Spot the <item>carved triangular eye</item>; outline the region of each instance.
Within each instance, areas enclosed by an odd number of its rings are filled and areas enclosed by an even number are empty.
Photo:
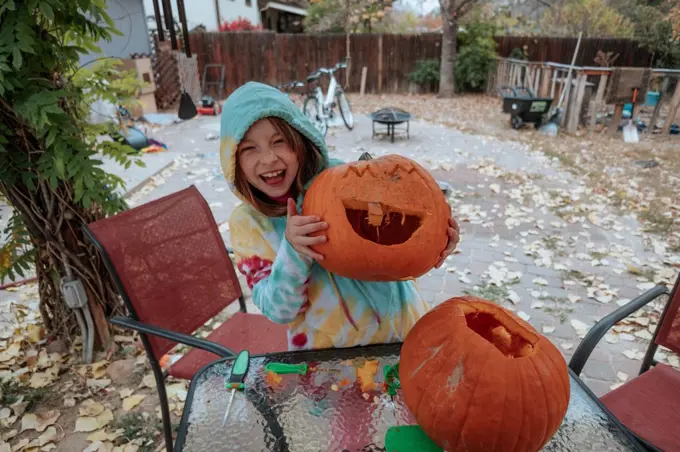
[[[373,160],[371,159],[373,159],[371,155],[369,153],[365,152],[359,157],[359,161]]]

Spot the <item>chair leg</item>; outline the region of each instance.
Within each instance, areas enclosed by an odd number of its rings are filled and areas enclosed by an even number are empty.
[[[164,433],[164,437],[166,445],[166,452],[173,452],[173,448],[172,427],[167,396],[165,385],[165,378],[158,362],[155,360],[149,360],[153,371],[157,387],[163,423]]]
[[[239,298],[240,313],[241,312],[246,313],[247,311],[244,297],[242,294]]]

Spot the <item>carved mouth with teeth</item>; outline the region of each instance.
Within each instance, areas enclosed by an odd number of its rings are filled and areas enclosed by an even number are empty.
[[[355,200],[343,200],[346,216],[353,229],[360,237],[380,245],[388,246],[401,244],[409,240],[422,224],[422,215],[416,212],[409,212],[382,203],[366,202]]]

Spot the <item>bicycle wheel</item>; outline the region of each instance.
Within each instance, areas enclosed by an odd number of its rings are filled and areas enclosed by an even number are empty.
[[[303,113],[309,118],[312,123],[322,135],[325,139],[328,127],[326,120],[321,113],[320,107],[316,98],[317,97],[310,96],[305,99],[303,106]]]
[[[339,90],[336,94],[337,105],[338,105],[342,119],[348,130],[352,130],[354,126],[354,121],[353,114],[349,102],[346,97],[344,92]]]

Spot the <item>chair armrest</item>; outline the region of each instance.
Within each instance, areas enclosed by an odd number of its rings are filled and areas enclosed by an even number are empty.
[[[569,367],[573,370],[576,375],[580,374],[587,360],[596,346],[609,329],[617,323],[651,302],[663,294],[668,294],[667,288],[662,285],[658,285],[632,300],[628,303],[599,320],[588,332],[580,343],[569,362]]]
[[[215,354],[222,358],[237,356],[233,351],[219,344],[189,335],[175,332],[158,327],[146,324],[128,317],[115,316],[109,319],[109,322],[115,325],[134,330],[142,333],[156,336],[186,345],[204,350]]]

